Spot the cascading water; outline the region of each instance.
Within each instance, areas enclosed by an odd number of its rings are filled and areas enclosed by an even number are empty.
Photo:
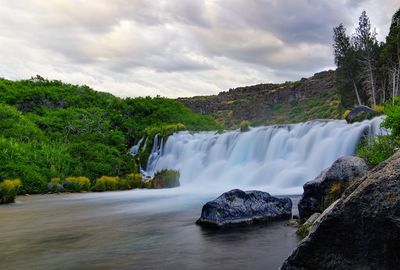
[[[153,150],[148,161],[147,174],[151,176],[157,171],[167,168],[179,170],[181,176],[180,180],[182,188],[200,192],[219,192],[226,191],[232,188],[251,189],[259,189],[267,191],[273,194],[302,194],[302,185],[319,174],[323,169],[329,166],[339,157],[354,154],[357,143],[363,135],[378,135],[385,132],[379,128],[382,118],[373,119],[349,125],[344,121],[325,121],[319,120],[291,125],[273,126],[252,128],[247,132],[232,131],[219,134],[212,132],[179,132],[170,136],[164,145],[160,143],[158,137],[154,138]]]

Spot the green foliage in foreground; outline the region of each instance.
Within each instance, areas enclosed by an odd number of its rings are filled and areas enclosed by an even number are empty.
[[[110,94],[97,92],[86,86],[66,84],[59,81],[49,81],[38,76],[29,80],[15,81],[0,79],[0,180],[20,178],[22,183],[19,193],[38,193],[47,191],[51,178],[60,178],[63,183],[53,183],[52,188],[58,190],[61,184],[69,191],[88,190],[87,184],[83,185],[78,181],[67,181],[67,177],[86,177],[91,187],[97,179],[105,175],[125,178],[128,174],[138,171],[134,159],[129,153],[129,148],[144,136],[151,136],[160,131],[165,136],[182,129],[197,130],[217,130],[221,127],[210,117],[195,114],[181,103],[172,99],[158,97],[154,98],[148,97],[120,99]]]
[[[373,138],[364,141],[358,146],[357,151],[357,156],[361,157],[367,161],[370,166],[376,166],[383,161],[390,157],[394,154],[396,148],[398,148],[400,144],[398,139],[394,138],[395,137],[389,135],[385,135],[377,138]]]
[[[357,148],[357,155],[365,159],[371,166],[375,166],[388,158],[393,155],[396,150],[400,147],[400,99],[396,99],[394,104],[385,104],[384,110],[386,117],[381,126],[385,128],[390,131],[392,131],[390,135],[381,136],[376,138],[372,138],[366,139],[361,142]]]

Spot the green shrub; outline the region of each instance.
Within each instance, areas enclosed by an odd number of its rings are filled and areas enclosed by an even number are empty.
[[[129,185],[130,185],[130,188],[141,188],[143,183],[141,174],[139,173],[130,173],[132,174],[128,174],[126,177],[127,180]]]
[[[179,171],[167,169],[165,169],[155,173],[154,177],[152,181],[152,186],[157,189],[160,188],[171,188],[180,186],[180,182],[179,181],[180,175]]]
[[[57,178],[52,178],[50,182],[50,183],[55,184],[62,184],[62,182],[60,178],[56,177]]]
[[[240,131],[242,132],[246,132],[250,130],[250,122],[246,120],[243,120],[240,124]]]
[[[92,190],[97,191],[113,191],[119,189],[119,184],[120,180],[119,177],[101,176],[103,177],[98,178],[95,183],[92,189]]]
[[[382,126],[386,128],[391,130],[391,135],[396,137],[400,135],[400,99],[396,99],[396,101],[394,105],[389,104],[385,107],[385,111],[386,117],[382,124]]]
[[[91,183],[89,179],[87,177],[81,176],[79,177],[70,177],[66,178],[63,184],[65,191],[74,192],[89,191]]]
[[[13,180],[4,180],[4,181],[0,183],[0,203],[2,204],[7,203],[11,203],[15,201],[15,198],[18,192],[19,187],[21,186],[21,182],[20,179],[15,179]]]
[[[141,188],[151,189],[156,188],[158,187],[155,187],[154,182],[153,180],[149,180],[145,182],[144,181]]]
[[[367,161],[369,165],[373,166],[377,165],[388,158],[393,155],[395,151],[400,145],[399,141],[396,137],[389,135],[382,136],[368,139],[367,139],[358,145],[356,152],[358,156],[363,158]]]
[[[380,115],[384,113],[385,108],[384,105],[376,105],[371,108],[376,112],[376,113]]]

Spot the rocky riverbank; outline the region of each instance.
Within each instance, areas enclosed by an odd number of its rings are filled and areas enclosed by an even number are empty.
[[[400,150],[397,153],[356,181],[345,191],[342,197],[325,210],[312,226],[310,234],[303,240],[292,254],[284,263],[281,269],[286,270],[336,269],[363,269],[367,270],[388,269],[398,269],[400,264],[399,252],[400,248]]]

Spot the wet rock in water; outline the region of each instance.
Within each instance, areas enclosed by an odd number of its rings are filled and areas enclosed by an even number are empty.
[[[281,270],[341,269],[361,269],[365,270],[388,269],[399,269],[400,261],[400,150],[395,155],[372,170],[352,185],[344,192],[343,196],[327,209],[323,213],[315,222],[311,229],[310,234],[303,240],[292,254],[284,263]]]
[[[244,191],[237,189],[235,189],[228,192],[224,193],[216,199],[207,203],[203,206],[201,216],[196,223],[201,225],[219,227],[243,223],[251,223],[257,221],[269,221],[286,219],[290,219],[292,214],[292,201],[288,198],[279,198],[271,196],[269,193],[260,191]]]
[[[378,115],[377,112],[370,108],[362,105],[363,106],[359,106],[351,110],[349,114],[348,114],[345,119],[349,123],[359,122],[364,120],[371,119],[376,116]]]
[[[333,163],[331,167],[321,172],[321,174],[311,181],[305,183],[303,187],[304,191],[303,195],[298,205],[299,213],[300,218],[304,220],[309,218],[313,214],[317,212],[321,213],[326,208],[342,194],[345,189],[349,186],[350,182],[364,175],[368,170],[368,166],[362,158],[351,156],[346,156],[338,159]]]

